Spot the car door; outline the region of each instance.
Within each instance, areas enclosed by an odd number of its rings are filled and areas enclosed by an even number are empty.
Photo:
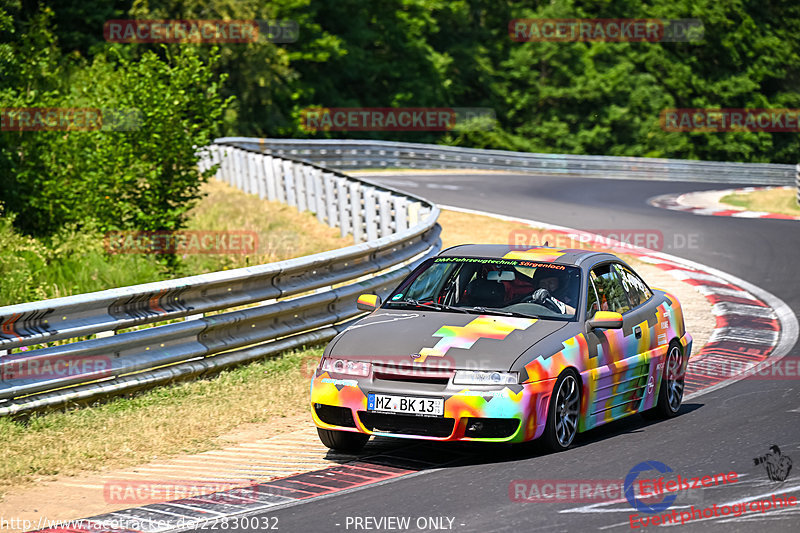
[[[632,318],[635,324],[633,342],[637,343],[641,365],[649,365],[649,374],[639,411],[652,406],[657,396],[659,385],[663,374],[662,369],[668,346],[668,339],[667,335],[669,318],[664,314],[652,292],[646,284],[632,269],[622,264],[616,264],[615,267],[633,308],[631,312]]]
[[[587,303],[587,321],[599,310],[617,312],[623,315],[623,326],[619,329],[595,329],[587,331],[586,338],[589,352],[590,380],[590,396],[587,406],[586,429],[614,420],[638,411],[647,388],[649,374],[648,365],[643,362],[642,352],[647,340],[644,327],[647,323],[647,311],[641,306],[638,298],[632,302],[622,278],[618,263],[608,262],[593,266],[589,273]]]

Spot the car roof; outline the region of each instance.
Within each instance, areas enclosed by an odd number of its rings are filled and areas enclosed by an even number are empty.
[[[495,244],[464,244],[451,247],[439,253],[437,257],[475,257],[505,259],[518,259],[567,265],[580,266],[584,264],[593,264],[602,260],[622,261],[612,254],[583,249],[565,248],[538,246],[519,246]]]

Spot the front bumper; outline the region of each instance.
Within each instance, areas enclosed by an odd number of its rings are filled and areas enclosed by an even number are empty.
[[[519,385],[491,386],[445,386],[422,383],[383,383],[367,378],[332,377],[325,371],[313,380],[311,390],[312,414],[315,424],[320,428],[396,437],[441,441],[522,442],[538,438],[544,430],[547,409],[555,378]],[[430,417],[372,412],[367,409],[368,393],[378,393],[444,399],[444,416]]]

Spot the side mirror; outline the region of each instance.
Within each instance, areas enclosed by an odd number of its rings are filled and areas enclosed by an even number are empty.
[[[378,308],[382,303],[381,299],[378,295],[372,294],[363,294],[358,297],[356,305],[359,310],[368,311],[372,311]]]
[[[623,322],[623,318],[620,313],[607,311],[599,311],[595,313],[594,317],[587,321],[587,325],[589,329],[601,328],[606,329],[618,329],[622,328]]]

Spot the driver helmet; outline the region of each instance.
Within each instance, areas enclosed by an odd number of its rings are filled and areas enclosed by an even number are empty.
[[[575,289],[575,283],[577,280],[567,271],[547,268],[545,272],[539,275],[539,288],[543,288],[547,289],[551,296],[565,303],[570,304],[574,303],[574,296],[577,292]]]

